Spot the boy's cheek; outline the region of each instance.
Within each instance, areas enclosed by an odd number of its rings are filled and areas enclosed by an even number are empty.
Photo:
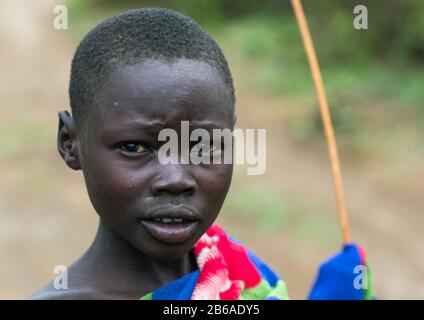
[[[105,192],[110,191],[111,193],[131,188],[134,184],[134,180],[135,172],[130,163],[126,163],[119,159],[119,154],[118,156],[114,150],[101,149],[99,150],[93,150],[87,154],[85,165],[83,169],[84,174],[87,183],[97,189],[105,189]]]
[[[102,211],[100,213],[107,211],[115,211],[115,207],[119,209],[129,204],[134,195],[134,186],[130,175],[121,176],[123,174],[116,170],[102,170],[105,168],[100,165],[96,168],[95,168],[90,172],[84,175],[86,186],[90,199],[97,211]]]
[[[233,168],[232,164],[218,164],[216,165],[211,165],[207,167],[204,171],[202,175],[202,179],[198,180],[202,188],[206,189],[215,194],[218,193],[224,193],[226,194],[231,183],[232,179]]]
[[[119,173],[113,172],[97,175],[90,175],[90,176],[87,182],[87,189],[91,190],[95,196],[97,200],[113,205],[115,204],[121,206],[129,203],[131,200],[140,196],[140,191],[137,190],[135,181],[128,175],[126,179],[122,179],[122,177]]]
[[[201,177],[197,179],[199,191],[203,192],[212,204],[214,202],[217,204],[224,201],[230,187],[232,178],[233,170],[233,166],[229,164],[214,165],[213,166],[203,170]]]

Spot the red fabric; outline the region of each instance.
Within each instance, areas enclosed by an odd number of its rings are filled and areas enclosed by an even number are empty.
[[[241,293],[244,288],[251,288],[259,284],[261,280],[259,272],[249,258],[245,248],[229,239],[222,228],[217,225],[213,225],[199,240],[194,247],[194,252],[200,271],[198,282],[193,292],[192,299],[216,299],[231,300],[238,299]]]
[[[362,265],[366,265],[366,256],[364,248],[362,246],[358,245],[357,248],[358,246],[359,256],[360,254],[361,263]]]

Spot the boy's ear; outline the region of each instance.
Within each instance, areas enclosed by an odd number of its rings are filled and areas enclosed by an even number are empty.
[[[57,141],[57,145],[59,153],[69,167],[74,170],[80,170],[81,168],[79,154],[79,144],[76,133],[75,121],[69,113],[68,111],[63,110],[58,113],[59,119],[59,123]]]

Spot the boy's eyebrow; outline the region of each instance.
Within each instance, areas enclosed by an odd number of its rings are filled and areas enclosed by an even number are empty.
[[[165,122],[158,120],[150,120],[133,119],[119,123],[118,128],[125,127],[130,127],[136,129],[140,128],[144,129],[147,128],[152,129],[159,128],[163,128],[166,124]],[[108,127],[114,129],[114,125],[112,125]]]
[[[120,137],[122,140],[126,135],[128,139],[136,134],[142,134],[146,136],[156,135],[159,131],[170,127],[166,121],[157,119],[142,119],[139,118],[135,119],[127,119],[115,122],[111,122],[102,129],[102,135],[106,142],[107,141]],[[189,125],[190,129],[205,128],[212,133],[212,129],[225,129],[227,126],[219,121],[209,120],[202,120],[190,120]]]
[[[154,131],[166,128],[166,122],[159,120],[148,120],[132,119],[121,123],[117,126],[114,126],[114,124],[107,126],[105,131],[109,131],[120,130],[123,128],[128,128],[136,130],[137,129],[150,130]],[[209,120],[189,120],[189,126],[194,127],[203,128],[201,127],[222,128],[222,123],[217,122]]]
[[[131,130],[129,131],[140,130],[154,132],[158,131],[165,127],[166,123],[162,121],[158,120],[150,120],[132,119],[130,120],[116,123],[112,123],[106,126],[103,131],[105,135],[113,135],[124,130]]]

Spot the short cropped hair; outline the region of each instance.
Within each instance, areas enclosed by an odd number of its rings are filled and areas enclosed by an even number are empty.
[[[69,89],[70,101],[72,112],[76,118],[80,117],[93,102],[96,93],[106,81],[109,74],[118,66],[136,64],[148,59],[157,59],[167,61],[173,61],[180,58],[185,58],[205,62],[216,68],[230,92],[234,106],[235,99],[233,82],[227,62],[222,51],[218,45],[207,32],[191,19],[173,10],[158,8],[142,8],[128,11],[106,19],[95,27],[83,38],[79,44],[72,61]]]

